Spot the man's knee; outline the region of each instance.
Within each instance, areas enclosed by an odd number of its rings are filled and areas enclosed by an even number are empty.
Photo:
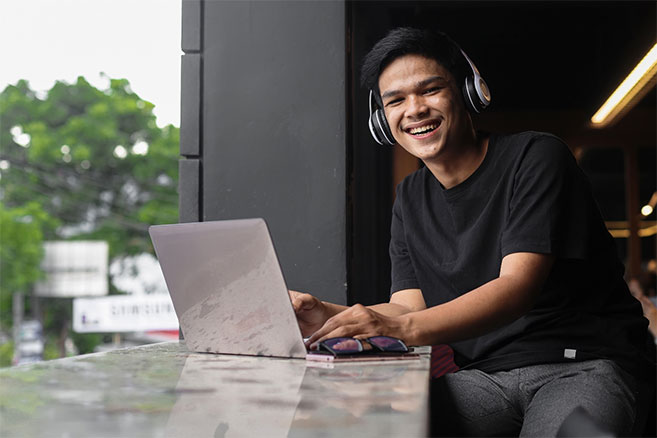
[[[476,370],[468,370],[446,375],[438,379],[432,380],[430,388],[430,407],[431,411],[430,436],[506,436],[516,434],[520,430],[521,419],[511,402],[497,383],[486,374]]]
[[[636,384],[632,376],[626,373],[613,362],[606,360],[594,360],[567,365],[547,383],[541,383],[526,409],[522,434],[528,436],[541,434],[553,436],[566,420],[574,411],[573,424],[591,425],[617,436],[624,436],[630,434],[635,420]],[[577,412],[585,412],[585,415],[577,415]]]

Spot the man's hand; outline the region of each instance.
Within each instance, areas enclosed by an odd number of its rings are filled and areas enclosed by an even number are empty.
[[[289,295],[303,336],[306,337],[311,335],[324,325],[324,324],[330,316],[328,307],[322,301],[310,294],[290,290]]]
[[[353,306],[328,319],[324,325],[315,332],[306,343],[314,349],[317,343],[329,338],[338,337],[352,337],[362,339],[379,335],[396,337],[403,340],[405,334],[404,323],[405,318],[402,316],[387,316],[359,304]]]

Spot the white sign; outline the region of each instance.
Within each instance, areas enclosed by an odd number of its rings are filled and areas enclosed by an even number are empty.
[[[73,300],[73,330],[78,333],[129,332],[155,330],[172,330],[180,328],[169,294],[152,294],[150,295],[117,295],[95,298],[77,298]]]
[[[44,256],[41,266],[46,278],[35,285],[35,294],[44,297],[63,297],[102,296],[107,295],[109,289],[108,284],[108,262],[109,252],[108,243],[104,241],[53,241],[44,243]]]

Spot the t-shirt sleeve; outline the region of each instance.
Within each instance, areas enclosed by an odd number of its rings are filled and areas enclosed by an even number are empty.
[[[402,207],[401,190],[397,190],[397,197],[393,206],[391,226],[391,238],[389,250],[391,265],[391,294],[401,290],[413,288],[419,288],[411,258],[408,252],[403,221]]]
[[[581,171],[568,147],[558,138],[548,135],[544,135],[533,139],[522,151],[522,157],[517,161],[505,226],[502,232],[501,241],[502,257],[515,252],[531,252],[555,255],[562,258],[581,259],[586,257],[589,229],[590,209],[595,207],[588,181]]]

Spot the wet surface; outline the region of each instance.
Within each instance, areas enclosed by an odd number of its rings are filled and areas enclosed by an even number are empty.
[[[0,436],[91,436],[98,437],[113,436],[210,436],[426,436],[429,359],[427,355],[418,360],[398,362],[326,364],[308,364],[303,360],[201,354],[188,352],[183,343],[170,342],[0,370]]]

